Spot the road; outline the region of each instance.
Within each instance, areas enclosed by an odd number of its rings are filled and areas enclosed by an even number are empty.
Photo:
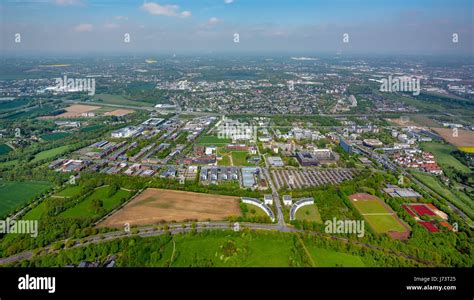
[[[281,203],[279,195],[277,190],[273,183],[272,179],[268,170],[268,163],[266,159],[265,158],[266,167],[262,169],[265,177],[272,191],[272,195],[275,206],[277,210],[277,215],[278,225],[283,229],[287,227],[285,222]]]
[[[167,225],[170,227],[167,230],[163,229],[158,229],[153,226],[147,226],[136,228],[136,233],[121,231],[115,231],[87,237],[86,238],[73,240],[73,245],[67,249],[86,247],[87,245],[96,244],[121,238],[137,236],[144,237],[149,237],[158,236],[169,233],[173,235],[183,233],[189,232],[193,230],[193,223],[175,223]],[[419,259],[410,255],[391,249],[383,248],[343,237],[333,236],[317,232],[300,230],[287,226],[283,227],[277,224],[240,223],[240,229],[247,228],[251,230],[263,230],[298,233],[303,233],[322,238],[336,240],[341,242],[354,244],[365,248],[383,252],[394,255],[401,256],[425,265],[432,266],[432,262]],[[205,230],[232,230],[232,223],[220,222],[199,222],[194,224],[196,232],[201,232]],[[0,258],[0,265],[8,264],[31,259],[34,255],[34,251],[29,250],[4,258]],[[58,250],[54,249],[50,246],[46,246],[35,251],[37,256],[58,253]],[[66,240],[60,242],[66,243]]]

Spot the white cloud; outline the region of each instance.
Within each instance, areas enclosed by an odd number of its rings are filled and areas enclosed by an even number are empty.
[[[186,18],[191,16],[191,12],[189,11],[184,11],[182,12],[181,13],[181,17]]]
[[[93,30],[93,26],[92,24],[82,23],[84,24],[80,24],[74,27],[74,31],[79,32],[89,32]]]
[[[226,4],[230,4],[234,2],[234,0],[224,0],[225,5]]]
[[[106,23],[105,25],[104,23],[104,28],[109,29],[115,29],[121,27],[118,24],[114,23]]]
[[[178,5],[161,5],[157,3],[151,2],[147,2],[142,5],[141,8],[153,15],[162,15],[171,17],[175,17],[179,16],[185,18],[191,16],[191,12],[187,11],[184,11],[180,12],[180,9]]]
[[[128,16],[115,16],[115,19],[118,20],[122,20],[127,21],[128,20]]]
[[[216,17],[211,17],[208,21],[208,25],[214,25],[220,22],[220,20]]]
[[[83,5],[84,3],[80,0],[54,0],[54,3],[58,5],[64,6],[75,5]]]

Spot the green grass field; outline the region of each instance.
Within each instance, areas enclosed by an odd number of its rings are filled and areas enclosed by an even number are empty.
[[[24,204],[50,188],[53,184],[46,182],[37,182],[33,181],[29,182],[14,182],[0,180],[0,216],[6,215]]]
[[[46,159],[52,158],[63,153],[67,151],[71,148],[71,145],[65,145],[59,147],[44,151],[41,152],[35,155],[35,158],[30,162],[37,162]]]
[[[94,101],[98,104],[104,103],[105,104],[123,105],[126,106],[149,107],[154,106],[152,105],[154,104],[145,102],[135,101],[128,99],[121,95],[103,94],[96,94],[93,98]],[[101,100],[103,101],[98,101]]]
[[[288,259],[292,252],[293,245],[292,240],[272,235],[265,235],[263,234],[246,242],[248,238],[232,237],[228,237],[220,235],[210,235],[205,238],[194,238],[187,236],[179,236],[175,238],[176,246],[176,251],[180,252],[172,266],[175,267],[185,267],[197,260],[203,260],[207,259],[212,261],[213,266],[220,267],[233,267],[237,266],[246,267],[269,267],[288,266]],[[226,256],[221,248],[228,243],[230,244],[235,243],[235,254]]]
[[[56,133],[51,133],[42,135],[40,136],[43,140],[48,141],[52,141],[61,139],[66,137],[70,135],[70,133],[64,132],[54,132]]]
[[[218,165],[221,166],[230,166],[231,164],[229,156],[225,155],[223,155],[221,160],[218,161]]]
[[[96,213],[91,209],[91,205],[94,199],[101,200],[103,201],[103,208],[107,211],[111,210],[119,205],[122,198],[127,198],[130,196],[129,192],[120,189],[112,196],[108,198],[108,193],[111,187],[107,186],[104,186],[96,189],[92,194],[82,201],[76,205],[68,209],[60,214],[59,216],[64,217],[95,217]]]
[[[75,186],[69,186],[67,187],[61,191],[55,194],[56,196],[65,197],[70,197],[74,196],[79,195],[79,194],[81,190],[81,186],[77,185],[73,185]]]
[[[225,145],[231,143],[231,139],[224,138],[220,138],[216,136],[202,136],[198,139],[197,144],[202,145],[214,145],[218,146],[221,145]]]
[[[45,210],[46,204],[49,201],[53,198],[51,197],[44,200],[38,205],[26,213],[23,219],[30,220],[36,220],[40,219]],[[54,198],[54,196],[65,197],[65,198],[74,196],[79,195],[81,190],[81,186],[68,186],[63,190],[53,195]]]
[[[307,248],[312,257],[316,267],[364,267],[365,265],[360,257],[349,254],[334,251],[322,248],[318,248],[307,244]]]
[[[269,218],[268,216],[262,209],[255,205],[249,204],[243,204],[247,206],[248,210],[247,216],[252,217],[265,217]]]
[[[378,233],[386,233],[391,231],[400,232],[404,232],[407,230],[395,219],[396,217],[397,216],[389,215],[365,215],[364,217],[371,227]]]
[[[358,209],[361,214],[372,213],[388,213],[387,209],[380,203],[375,201],[352,201],[351,203]]]
[[[45,202],[52,198],[48,198],[43,201],[38,205],[29,211],[24,215],[22,219],[25,220],[39,220],[42,216],[46,208],[46,206]]]
[[[0,144],[0,155],[6,154],[13,150],[12,148],[5,144]]]
[[[319,223],[322,223],[322,220],[316,205],[307,205],[298,209],[295,216],[297,221],[298,220],[304,220],[311,221]]]
[[[248,154],[248,152],[246,151],[232,151],[231,153],[234,166],[253,166],[252,164],[248,162],[246,158]]]
[[[357,201],[351,201],[355,208],[362,214],[364,218],[374,230],[378,233],[386,233],[390,231],[405,232],[407,229],[398,222],[396,214],[392,214],[388,215],[388,213],[391,213],[383,204],[377,201],[364,201],[361,200]]]
[[[436,143],[432,142],[433,143],[425,143],[421,144],[422,149],[429,152],[433,153],[436,161],[442,168],[446,168],[451,167],[461,172],[467,173],[471,172],[469,168],[463,164],[450,154],[450,152],[458,150],[454,146],[447,144]]]

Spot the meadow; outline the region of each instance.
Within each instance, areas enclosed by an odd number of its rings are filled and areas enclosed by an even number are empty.
[[[11,212],[17,208],[20,207],[37,196],[48,190],[53,185],[47,182],[42,182],[34,181],[26,182],[6,181],[0,180],[0,216],[3,216]]]

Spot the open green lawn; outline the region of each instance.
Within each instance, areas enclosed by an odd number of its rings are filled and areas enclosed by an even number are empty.
[[[289,258],[292,254],[293,243],[291,239],[281,237],[270,234],[260,234],[252,239],[233,236],[227,237],[220,234],[216,235],[209,235],[204,238],[195,238],[188,236],[182,235],[175,237],[176,245],[176,251],[180,252],[172,266],[175,267],[185,267],[196,261],[210,260],[214,266],[223,267],[227,266],[232,267],[238,266],[243,267],[269,267],[288,266]],[[235,244],[235,251],[231,251],[232,255],[224,256],[223,247],[227,244]]]
[[[360,257],[349,254],[338,252],[331,250],[322,248],[318,248],[311,245],[307,245],[306,247],[311,255],[316,266],[319,267],[364,267],[365,265]]]
[[[422,172],[412,171],[411,173],[419,180],[424,184],[437,193],[451,202],[468,215],[472,219],[474,219],[474,201],[467,195],[459,191],[449,189],[445,186],[435,177],[431,175]]]
[[[220,138],[216,136],[201,136],[198,140],[198,142],[197,143],[201,145],[217,145],[215,146],[221,145],[225,145],[231,143],[231,139],[224,138]]]
[[[0,144],[0,155],[6,154],[14,149],[12,149],[12,148],[5,144]]]
[[[15,209],[23,205],[30,200],[49,189],[53,184],[46,182],[39,182],[35,181],[25,182],[6,181],[0,180],[0,216],[6,215],[11,212]]]
[[[65,152],[71,148],[71,145],[66,145],[44,151],[41,152],[35,155],[35,158],[30,162],[37,162],[46,159],[52,158]]]
[[[96,94],[93,98],[94,102],[100,104],[102,103],[107,104],[121,105],[128,106],[146,107],[150,107],[154,105],[151,103],[136,101],[128,99],[121,95],[105,94]]]
[[[78,195],[80,192],[82,187],[79,185],[72,185],[67,187],[61,191],[55,194],[57,196],[66,197],[70,197]]]
[[[405,232],[406,230],[395,218],[397,217],[394,215],[363,215],[366,220],[377,233],[385,233],[391,231],[401,232]]]
[[[121,204],[120,200],[123,198],[127,198],[130,196],[129,192],[120,189],[112,196],[108,198],[108,193],[110,189],[109,185],[98,188],[89,196],[76,205],[68,209],[60,214],[59,216],[64,217],[95,217],[96,213],[92,210],[91,206],[94,199],[101,200],[103,201],[103,208],[107,211],[109,211]]]
[[[297,220],[304,220],[311,221],[319,223],[322,223],[322,220],[316,205],[307,205],[298,209],[295,216]]]
[[[40,136],[43,140],[48,141],[52,141],[61,139],[66,137],[70,135],[70,133],[64,132],[54,132],[56,133],[51,133],[42,135]]]
[[[24,215],[22,219],[27,220],[39,220],[44,212],[46,208],[46,206],[45,202],[52,198],[48,198],[44,200],[38,205],[29,211]]]
[[[432,142],[429,143],[425,143],[421,144],[422,149],[429,152],[433,153],[434,157],[437,162],[442,168],[446,168],[451,167],[457,170],[465,173],[469,173],[470,169],[459,161],[449,153],[458,149],[453,146],[448,144],[444,144]]]
[[[246,158],[248,154],[248,152],[246,151],[232,151],[231,153],[234,166],[253,166],[252,164],[248,162]]]
[[[247,216],[252,217],[257,217],[261,216],[269,218],[267,214],[259,207],[255,205],[245,203],[244,205],[246,205],[248,209],[248,211]]]
[[[230,166],[231,164],[230,159],[228,155],[223,155],[221,160],[218,161],[218,165],[221,166]]]

